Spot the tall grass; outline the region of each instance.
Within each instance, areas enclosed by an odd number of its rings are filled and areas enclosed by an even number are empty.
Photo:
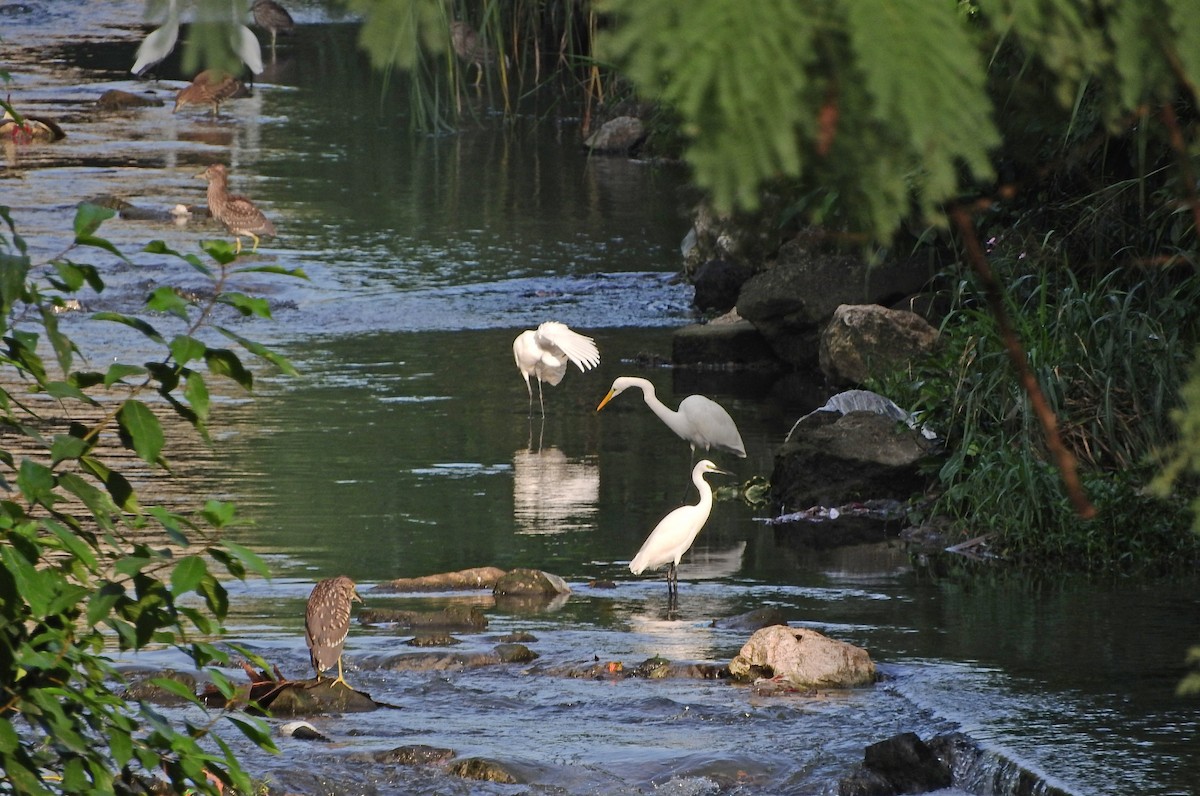
[[[1156,455],[1176,434],[1170,417],[1200,334],[1200,280],[1193,274],[1115,268],[1104,273],[1080,275],[1057,263],[1031,267],[1024,258],[995,263],[1005,278],[1008,309],[1030,365],[1059,420],[1064,441],[1080,461],[1084,482],[1100,515],[1084,522],[1072,512],[1044,447],[1041,429],[1013,373],[993,319],[972,279],[959,280],[938,353],[918,368],[915,380],[886,386],[895,399],[925,413],[925,420],[945,436],[948,450],[935,477],[938,487],[932,511],[952,518],[965,535],[991,534],[992,548],[1008,558],[1053,560],[1071,568],[1128,570],[1193,560],[1198,551],[1182,499],[1152,497],[1144,488],[1156,470]]]

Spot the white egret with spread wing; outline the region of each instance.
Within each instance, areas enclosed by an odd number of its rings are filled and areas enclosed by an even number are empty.
[[[703,476],[709,473],[732,474],[714,465],[712,461],[705,459],[697,463],[692,471],[692,480],[700,493],[700,502],[678,507],[665,516],[655,527],[629,565],[632,574],[638,575],[647,569],[655,569],[668,564],[667,579],[669,595],[676,595],[678,591],[677,567],[683,555],[692,545],[696,537],[707,521],[711,512],[713,497],[712,489]]]
[[[646,405],[677,435],[689,443],[694,456],[697,447],[707,452],[710,448],[731,453],[742,458],[746,457],[745,448],[736,425],[726,410],[716,402],[702,395],[691,395],[682,400],[678,410],[672,410],[657,398],[653,384],[644,378],[634,377],[618,377],[613,383],[609,392],[595,410],[600,411],[617,395],[629,388],[641,389]]]
[[[566,325],[559,322],[550,321],[542,323],[536,330],[527,330],[518,335],[513,344],[514,358],[529,391],[530,414],[532,410],[532,394],[531,377],[537,380],[539,388],[539,401],[544,418],[544,402],[542,392],[542,382],[555,386],[560,383],[565,374],[568,364],[573,363],[583,372],[599,364],[600,356],[593,339],[573,331]]]

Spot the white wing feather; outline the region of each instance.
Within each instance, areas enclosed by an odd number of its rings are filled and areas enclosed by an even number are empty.
[[[550,321],[540,324],[537,330],[538,344],[545,349],[558,349],[583,372],[599,364],[600,356],[593,339],[573,331],[566,324]]]

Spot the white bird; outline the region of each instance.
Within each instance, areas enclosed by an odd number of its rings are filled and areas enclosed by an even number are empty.
[[[702,395],[691,395],[682,400],[677,411],[669,408],[656,397],[654,385],[648,380],[637,377],[619,377],[613,381],[611,389],[597,407],[597,413],[617,395],[629,388],[636,387],[642,391],[644,401],[657,416],[676,434],[690,444],[694,457],[697,447],[707,451],[711,448],[731,453],[742,458],[746,457],[745,448],[736,425],[726,410],[716,402]]]
[[[544,418],[544,404],[542,392],[542,382],[555,386],[560,383],[565,374],[568,364],[573,363],[583,372],[598,365],[601,358],[593,339],[573,331],[566,325],[559,322],[549,321],[543,323],[535,330],[527,330],[518,335],[513,344],[514,360],[525,381],[529,394],[530,414],[532,410],[532,395],[531,376],[537,380],[539,388],[539,401]]]
[[[708,473],[732,474],[714,465],[712,461],[705,459],[697,463],[692,471],[692,481],[700,492],[699,503],[684,505],[673,510],[659,522],[630,563],[629,568],[632,574],[638,575],[647,569],[657,569],[665,564],[669,565],[667,574],[668,592],[672,596],[678,593],[677,567],[683,554],[691,547],[696,537],[707,521],[712,508],[713,494],[711,487],[703,476]]]
[[[178,36],[180,25],[180,13],[176,0],[168,0],[168,8],[166,22],[147,36],[138,48],[135,63],[130,71],[134,74],[140,76],[169,55],[175,46]]]

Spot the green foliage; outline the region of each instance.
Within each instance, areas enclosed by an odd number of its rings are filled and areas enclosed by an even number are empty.
[[[1182,532],[1187,523],[1186,507],[1179,497],[1153,496],[1145,488],[1156,466],[1151,455],[1174,439],[1175,430],[1169,421],[1185,369],[1200,334],[1193,309],[1200,300],[1200,279],[1119,269],[1087,281],[1065,269],[1047,267],[1028,272],[1015,270],[1040,253],[1021,259],[996,258],[1014,270],[1005,284],[1008,310],[1031,367],[1058,420],[1064,441],[1081,462],[1084,485],[1100,512],[1094,520],[1081,521],[1067,504],[1058,475],[1048,461],[1041,431],[1025,394],[1015,381],[992,314],[983,308],[979,289],[970,281],[961,281],[953,312],[944,325],[941,350],[902,381],[881,388],[901,404],[921,410],[924,421],[944,435],[947,451],[935,476],[940,487],[932,512],[952,517],[968,536],[993,533],[993,548],[1013,559],[1053,561],[1070,568],[1126,570],[1183,564],[1200,556],[1200,541]]]
[[[267,574],[262,562],[248,549],[221,541],[220,530],[238,521],[233,506],[214,501],[185,514],[146,504],[114,463],[123,459],[102,440],[114,440],[150,466],[163,468],[169,444],[164,429],[172,411],[204,435],[210,407],[206,375],[192,364],[205,362],[207,375],[227,375],[248,388],[252,377],[234,350],[210,348],[201,335],[218,307],[226,305],[251,314],[268,315],[266,305],[229,289],[240,270],[224,245],[203,244],[215,266],[153,242],[146,250],[182,259],[212,279],[212,298],[196,303],[161,287],[148,296],[146,309],[184,328],[169,338],[143,317],[109,312],[94,313],[92,321],[120,323],[164,349],[161,360],[139,364],[113,362],[104,374],[72,369],[78,349],[60,328],[55,311],[69,295],[87,287],[100,293],[104,287],[98,268],[69,258],[91,249],[123,257],[98,231],[112,211],[83,204],[75,215],[75,245],[50,262],[33,264],[5,206],[0,211],[0,318],[5,350],[0,355],[0,418],[6,442],[0,450],[0,480],[8,495],[0,504],[0,765],[7,778],[0,792],[105,794],[166,774],[178,791],[216,792],[210,775],[246,794],[254,790],[249,778],[214,729],[226,721],[264,749],[272,746],[262,723],[237,715],[215,716],[206,724],[174,728],[147,703],[127,704],[106,650],[135,651],[154,645],[173,645],[202,667],[228,662],[227,654],[206,640],[220,635],[229,600],[218,575]],[[228,333],[245,351],[290,371],[287,361],[253,341]],[[231,697],[233,686],[214,668],[212,679]],[[43,359],[44,342],[53,351],[60,378]],[[54,404],[32,400],[38,393],[55,398]],[[178,683],[159,683],[183,694]]]

